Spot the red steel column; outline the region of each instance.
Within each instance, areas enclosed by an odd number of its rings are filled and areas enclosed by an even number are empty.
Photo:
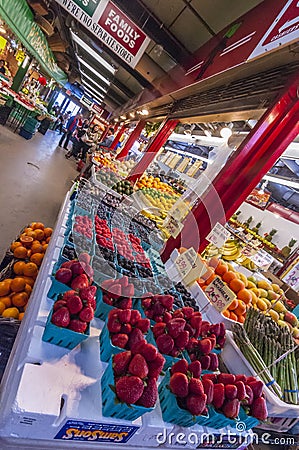
[[[111,150],[115,149],[115,148],[119,142],[120,139],[123,134],[126,127],[127,126],[123,124],[120,128],[115,137],[110,147]]]
[[[126,143],[121,151],[117,156],[116,159],[120,159],[126,157],[134,143],[139,137],[146,123],[146,121],[144,120],[140,120],[137,124],[135,128],[131,133]]]
[[[207,245],[206,237],[214,226],[217,221],[224,224],[247,198],[250,193],[278,159],[291,142],[295,139],[299,132],[299,109],[298,92],[299,74],[296,74],[291,83],[280,94],[260,119],[256,125],[219,173],[200,199],[199,203],[185,219],[183,230],[176,239],[170,238],[167,242],[161,256],[163,261],[167,260],[174,249],[181,246],[188,247],[192,246],[201,253]],[[198,230],[193,230],[196,222]]]
[[[128,178],[133,183],[142,176],[145,171],[149,166],[155,157],[158,152],[168,139],[172,132],[173,132],[179,121],[172,119],[165,119],[161,125],[157,133],[152,141],[148,146],[142,158],[133,169]]]

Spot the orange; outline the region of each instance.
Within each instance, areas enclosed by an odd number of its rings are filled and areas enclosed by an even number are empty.
[[[19,315],[19,310],[15,307],[11,307],[13,308],[9,308],[5,309],[3,313],[2,314],[3,317],[13,318],[18,319]]]
[[[201,287],[205,285],[206,284],[205,280],[201,279],[203,278],[199,278],[196,280],[199,286]]]
[[[13,253],[16,258],[21,259],[26,259],[27,257],[27,250],[23,245],[16,247]]]
[[[42,262],[44,255],[43,253],[35,253],[30,257],[30,261],[34,263],[39,267],[42,263]]]
[[[230,317],[230,313],[229,310],[224,310],[222,313],[222,314],[224,317],[229,318]]]
[[[33,237],[31,237],[25,234],[22,234],[20,237],[20,241],[24,247],[28,248],[32,245],[33,239]]]
[[[231,271],[227,271],[222,277],[222,280],[229,284],[232,280],[236,279],[236,275],[235,273]]]
[[[243,315],[238,315],[237,317],[239,318],[237,320],[238,322],[243,324],[245,321],[245,317]]]
[[[0,316],[6,308],[6,306],[1,300],[0,303]]]
[[[5,297],[0,297],[0,301],[5,304],[6,309],[7,308],[10,307],[12,303],[11,302],[11,297],[9,296],[3,296]]]
[[[50,237],[52,235],[53,229],[49,227],[45,228],[44,231],[45,237]]]
[[[19,261],[15,263],[13,267],[13,270],[16,275],[23,275],[23,271],[26,264],[24,261]]]
[[[33,222],[31,225],[32,229],[34,230],[39,229],[44,230],[44,228],[45,228],[43,223],[39,222]]]
[[[30,285],[29,286],[33,287],[35,280],[31,277],[25,276],[21,277],[25,280],[26,284]]]
[[[25,313],[23,312],[21,313],[19,313],[19,315],[18,320],[22,321],[23,318]]]
[[[216,268],[215,269],[215,273],[218,275],[223,276],[228,270],[227,266],[225,265],[227,264],[225,264],[220,261]]]
[[[31,248],[31,254],[38,253],[42,253],[43,249],[43,247],[40,243],[38,244],[33,244]]]
[[[13,292],[20,292],[24,290],[25,288],[26,283],[24,279],[19,277],[17,277],[12,280],[11,285],[10,287]]]
[[[28,262],[24,268],[24,275],[27,276],[32,277],[36,276],[38,272],[38,268],[36,264],[32,262]]]
[[[14,241],[14,243],[13,241],[10,247],[10,249],[13,253],[16,248],[21,246],[22,245],[21,242],[18,241]]]
[[[44,244],[43,247],[43,252],[45,253],[48,247],[48,244]]]
[[[236,309],[234,311],[235,314],[239,315],[243,315],[246,311],[246,305],[242,300],[238,300],[238,305]]]
[[[25,232],[25,233],[28,237],[32,237],[34,241],[35,238],[36,240],[36,235],[35,230],[34,232],[31,228],[30,231]]]
[[[252,300],[252,293],[246,288],[239,291],[238,291],[237,295],[238,299],[243,300],[244,303],[246,304],[250,304]]]
[[[28,295],[30,297],[32,291],[32,287],[28,284],[26,283],[24,290]]]
[[[50,241],[51,237],[47,237],[46,241],[47,245]]]
[[[26,233],[31,232],[34,230],[30,227],[26,227],[23,231],[23,233],[28,234]]]
[[[228,307],[229,310],[231,311],[237,308],[238,306],[238,300],[236,299],[234,299],[230,305]]]
[[[207,286],[209,284],[215,279],[216,276],[213,272],[206,281]]]
[[[25,292],[21,292],[14,294],[12,297],[12,301],[13,305],[17,307],[21,307],[25,306],[28,301],[29,298],[27,293]]]
[[[35,245],[40,245],[40,241],[36,239],[32,242],[32,246]]]
[[[237,279],[233,279],[229,284],[230,289],[231,289],[236,293],[240,291],[241,290],[245,289],[245,285],[244,284],[241,280]]]
[[[36,237],[38,241],[42,241],[44,238],[44,231],[41,229],[35,229]]]
[[[229,317],[231,320],[238,321],[238,317],[232,310],[230,313],[230,317]]]
[[[7,296],[10,292],[10,284],[4,281],[0,282],[0,297],[5,296]]]

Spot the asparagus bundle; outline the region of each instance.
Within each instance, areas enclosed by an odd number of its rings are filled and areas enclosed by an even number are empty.
[[[247,313],[244,325],[244,333],[254,350],[251,349],[251,353],[254,353],[254,357],[248,352],[248,348],[244,348],[244,336],[243,343],[240,339],[242,332],[238,327],[234,327],[234,336],[237,344],[244,355],[252,365],[260,377],[266,384],[269,383],[269,388],[285,401],[289,403],[298,404],[298,393],[297,364],[294,350],[296,349],[292,336],[288,328],[279,326],[272,318],[263,314],[254,308],[250,308]],[[271,381],[265,381],[270,377],[277,381],[271,385]],[[258,354],[259,361],[256,360]]]

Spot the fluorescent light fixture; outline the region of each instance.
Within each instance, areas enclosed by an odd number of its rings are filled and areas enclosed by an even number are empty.
[[[129,114],[131,118],[134,118],[135,117],[135,113],[133,112],[132,112]]]
[[[293,187],[291,188],[299,189],[299,182],[294,181],[278,176],[266,175],[262,178],[265,180],[279,184],[286,186]]]
[[[87,88],[86,89],[86,93],[87,91],[89,95],[94,97],[100,99],[100,101],[102,101],[104,97],[104,96],[101,95],[103,94],[98,94],[97,92],[92,90],[93,89]]]
[[[78,60],[82,64],[86,67],[100,79],[106,83],[106,84],[110,85],[110,81],[104,77],[99,73],[91,66],[79,56],[77,56]]]
[[[96,97],[98,96],[94,93],[90,91],[86,90],[86,91],[90,97],[91,97],[101,103],[103,100],[103,98],[101,97]]]
[[[114,75],[116,71],[116,69],[112,66],[104,59],[94,50],[89,46],[77,35],[73,32],[71,30],[71,33],[73,40],[92,56],[96,61],[104,67],[110,72]]]
[[[96,83],[96,81],[92,78],[88,76],[85,72],[81,72],[81,74],[82,76],[90,81],[96,86],[100,89],[105,93],[107,92],[107,87],[106,89],[102,86]],[[84,82],[86,83],[83,79],[82,81],[84,84]]]
[[[90,84],[84,81],[83,82],[84,84],[82,85],[88,87],[90,89],[94,90],[99,96],[103,96],[104,98],[104,93],[100,92],[98,92],[97,87],[93,86]]]
[[[148,115],[149,113],[147,109],[143,109],[141,112],[142,115]]]

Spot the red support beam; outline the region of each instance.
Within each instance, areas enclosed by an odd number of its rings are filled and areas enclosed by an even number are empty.
[[[184,222],[184,228],[177,238],[170,238],[167,242],[161,256],[163,261],[167,260],[175,248],[192,246],[201,253],[208,244],[206,238],[216,222],[225,223],[246,199],[262,178],[268,172],[291,142],[295,139],[299,132],[299,107],[298,94],[299,74],[296,74],[289,86],[284,89],[272,105],[267,110],[247,137],[219,173],[201,197],[199,202],[188,215]],[[197,229],[193,228],[197,223]]]
[[[154,159],[158,152],[168,139],[172,132],[173,132],[179,121],[172,119],[165,119],[152,141],[148,146],[142,158],[133,169],[128,178],[131,182],[135,183],[137,179],[139,179]]]
[[[120,153],[117,155],[116,159],[120,159],[125,158],[128,154],[135,141],[138,139],[146,123],[146,121],[144,120],[140,120],[137,124],[135,128],[131,133],[128,139]]]
[[[112,128],[111,125],[108,124],[102,134],[100,140],[103,141],[107,135],[110,128]]]
[[[126,127],[123,123],[119,129],[110,147],[111,150],[114,150],[118,143],[119,143],[120,139],[123,134]]]

